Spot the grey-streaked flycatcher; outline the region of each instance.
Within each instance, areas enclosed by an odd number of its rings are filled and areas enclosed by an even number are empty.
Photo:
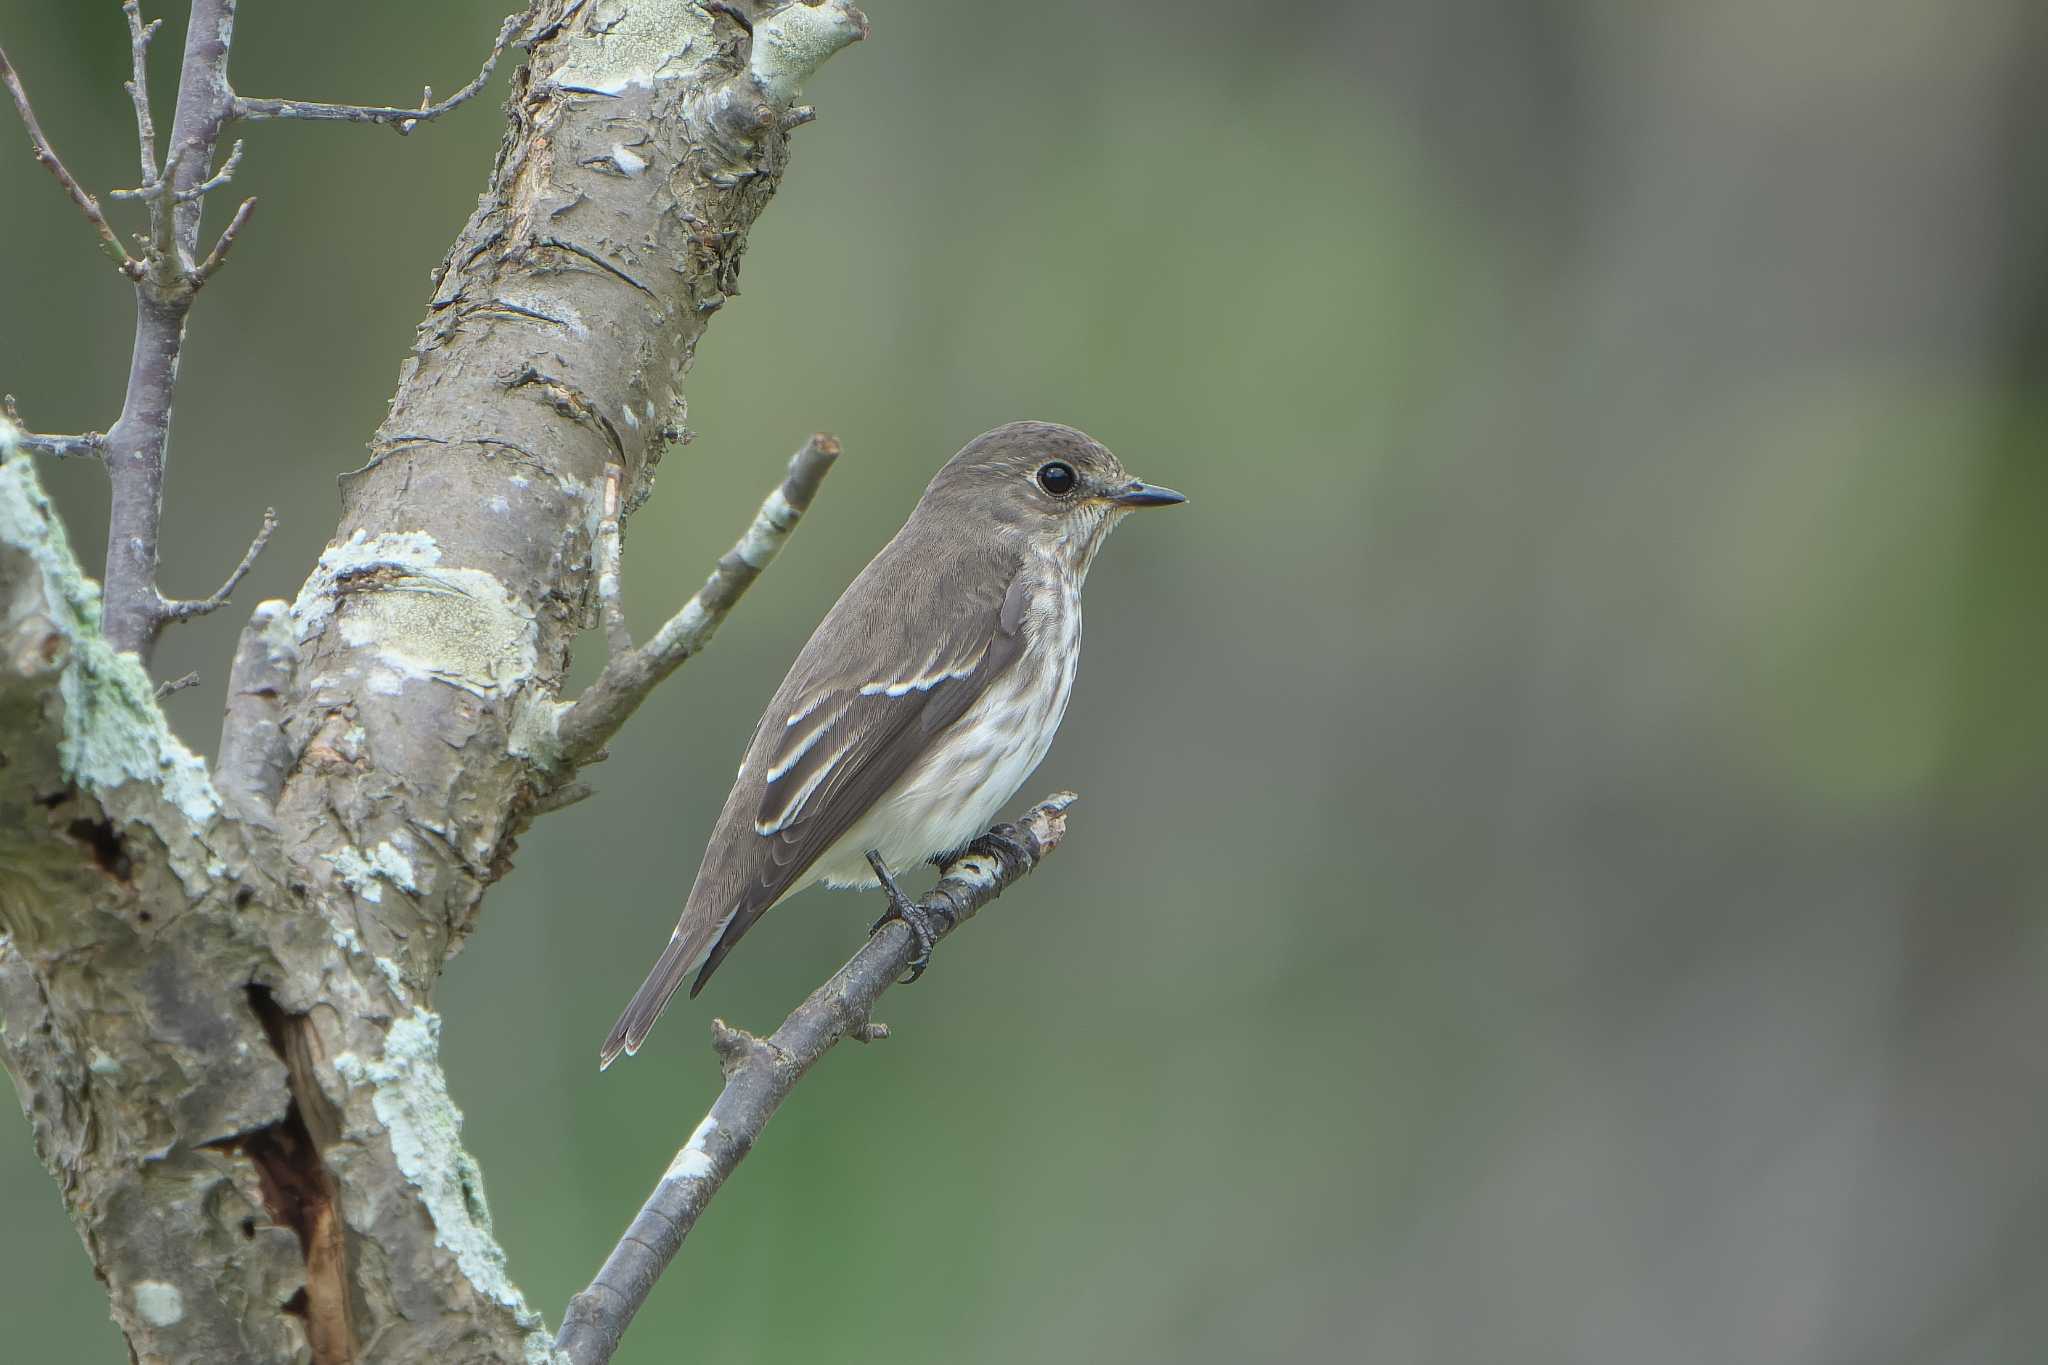
[[[1105,447],[1076,429],[1048,423],[1018,421],[974,439],[939,470],[904,526],[850,585],[804,646],[757,726],[671,939],[601,1048],[601,1065],[637,1051],[687,973],[696,969],[693,997],[762,913],[808,885],[870,889],[881,884],[867,854],[894,868],[965,851],[1046,754],[1067,705],[1079,658],[1082,583],[1108,532],[1132,509],[1181,503],[1183,495],[1133,479]],[[905,918],[918,942],[913,977],[929,958],[932,931],[914,904],[893,895],[889,918]]]

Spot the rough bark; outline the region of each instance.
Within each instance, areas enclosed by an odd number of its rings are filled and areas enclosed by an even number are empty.
[[[292,1107],[285,1067],[250,1004],[253,989],[282,975],[269,938],[280,922],[253,909],[288,900],[239,825],[223,819],[201,764],[168,733],[138,660],[110,648],[99,628],[99,591],[79,570],[24,458],[0,466],[0,906],[0,1051],[28,1113],[37,1148],[59,1182],[87,1252],[108,1287],[114,1316],[141,1359],[288,1359],[298,1348],[298,1327],[279,1312],[303,1281],[303,1262],[290,1225],[266,1211],[261,1169],[242,1152],[247,1143],[286,1124]]]
[[[0,827],[0,1051],[134,1355],[143,1360],[549,1360],[551,1340],[508,1277],[439,1067],[432,983],[476,922],[484,889],[508,868],[517,832],[571,773],[555,733],[570,642],[595,620],[593,550],[608,465],[623,471],[630,511],[685,416],[680,383],[708,318],[733,290],[747,231],[779,182],[800,81],[866,25],[843,0],[745,8],[677,0],[542,0],[526,25],[532,60],[513,80],[508,130],[483,201],[450,250],[368,465],[346,477],[340,527],[292,605],[260,607],[238,654],[220,788],[166,729],[138,655],[173,608],[154,588],[156,506],[114,512],[118,535],[148,543],[110,546],[108,610],[71,555],[9,422],[0,427]],[[179,119],[151,206],[166,220],[183,304],[219,261],[191,262],[213,143],[236,101],[225,75],[234,0],[196,0],[186,78],[202,77]],[[144,281],[136,352],[142,399],[105,440],[111,471],[128,459],[139,498],[159,494],[181,313],[152,312]]]

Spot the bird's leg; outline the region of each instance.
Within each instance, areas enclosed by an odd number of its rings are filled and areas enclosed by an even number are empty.
[[[870,850],[865,857],[877,875],[889,902],[889,909],[871,925],[871,936],[892,920],[901,920],[910,928],[916,943],[916,950],[909,963],[909,973],[900,984],[908,984],[919,979],[928,966],[937,935],[936,925],[938,917],[902,892],[878,851]]]

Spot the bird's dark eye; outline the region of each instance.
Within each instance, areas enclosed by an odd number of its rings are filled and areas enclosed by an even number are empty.
[[[1053,496],[1063,496],[1071,492],[1077,484],[1077,477],[1072,467],[1063,462],[1054,461],[1043,465],[1037,472],[1037,479],[1043,489]]]

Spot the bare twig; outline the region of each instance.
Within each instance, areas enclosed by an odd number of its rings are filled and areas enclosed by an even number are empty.
[[[243,154],[244,142],[238,138],[232,145],[229,156],[217,172],[191,188],[177,191],[173,200],[178,203],[188,203],[198,199],[205,194],[228,183],[238,167]]]
[[[104,433],[86,433],[79,435],[58,435],[24,432],[19,437],[20,446],[29,451],[59,457],[81,457],[102,458],[106,439]]]
[[[174,203],[183,204],[195,201],[207,193],[228,184],[239,165],[244,151],[244,142],[237,138],[226,161],[215,174],[187,189],[173,191],[178,164],[175,153],[161,176],[144,182],[134,189],[119,189],[110,191],[110,197],[119,200],[142,200],[161,201],[167,198]]]
[[[170,191],[170,185],[177,168],[177,160],[175,152],[160,174],[144,178],[135,188],[119,188],[108,191],[109,197],[118,201],[131,201],[146,200],[152,203],[153,222],[158,210]]]
[[[282,698],[299,655],[287,602],[273,599],[258,604],[240,635],[230,671],[221,737],[213,778],[224,807],[238,819],[274,828],[274,805],[292,758],[291,744],[282,726]]]
[[[623,467],[615,463],[606,466],[602,514],[595,543],[597,589],[610,657],[623,656],[633,650],[633,642],[623,609],[621,587],[622,536],[621,531],[621,485],[624,474]]]
[[[75,435],[60,435],[28,432],[22,427],[13,394],[0,395],[0,432],[6,433],[10,451],[16,446],[34,453],[60,457],[102,457],[107,437],[103,433],[91,432]]]
[[[192,284],[195,289],[209,280],[224,264],[228,254],[238,239],[240,232],[251,216],[257,200],[252,196],[241,203],[209,254],[192,272]],[[185,200],[181,194],[180,203]]]
[[[762,504],[747,532],[719,561],[703,587],[643,645],[612,654],[600,676],[561,714],[558,730],[564,773],[586,762],[610,739],[657,685],[706,645],[735,603],[784,545],[842,448],[834,437],[821,433],[813,435],[791,459],[786,477]]]
[[[140,18],[138,0],[125,0],[123,7],[131,38],[131,79],[123,84],[134,107],[137,129],[140,185],[147,186],[160,179],[156,158],[156,135],[148,94],[147,63],[148,50],[162,21],[154,20],[145,25]],[[151,201],[151,243],[159,252],[168,248],[167,212],[160,202]],[[126,197],[123,191],[113,191],[115,199]]]
[[[218,590],[202,599],[166,600],[161,608],[165,621],[183,621],[206,615],[225,606],[234,590],[251,569],[275,531],[278,521],[275,508],[266,508],[261,526],[244,555]]]
[[[59,435],[23,432],[20,439],[21,447],[30,451],[58,457],[79,457],[102,458],[106,441],[105,433],[86,433],[78,435]]]
[[[129,256],[103,214],[96,200],[84,190],[62,162],[43,133],[26,93],[4,50],[0,48],[0,83],[5,85],[28,132],[34,159],[52,174],[84,216],[99,238],[101,251],[115,266],[132,279],[141,278],[143,266]]]
[[[159,684],[155,690],[154,697],[158,702],[175,693],[197,685],[201,679],[198,671],[191,671],[175,679]]]
[[[721,1094],[670,1165],[589,1286],[570,1301],[555,1346],[577,1365],[601,1365],[612,1358],[628,1325],[714,1195],[758,1139],[769,1119],[809,1069],[843,1037],[868,1041],[888,1034],[869,1017],[876,1002],[904,972],[916,947],[909,927],[894,921],[882,927],[844,967],[800,1005],[767,1040],[714,1020],[714,1044],[727,1080]],[[1033,808],[1015,827],[996,827],[1024,848],[1023,859],[973,853],[945,867],[937,887],[919,904],[933,915],[941,938],[1033,868],[1061,842],[1073,793],[1061,791]]]
[[[416,126],[446,113],[477,95],[488,81],[505,48],[527,17],[524,12],[507,16],[478,75],[455,94],[438,103],[433,102],[431,86],[425,89],[418,108],[351,105],[271,98],[233,97],[233,117],[244,120],[289,119],[388,124],[404,135]]]
[[[0,395],[0,432],[4,432],[9,442],[9,452],[18,447],[34,453],[60,457],[85,457],[100,458],[104,452],[106,437],[104,433],[90,432],[74,435],[45,434],[28,432],[22,426],[13,394]]]

